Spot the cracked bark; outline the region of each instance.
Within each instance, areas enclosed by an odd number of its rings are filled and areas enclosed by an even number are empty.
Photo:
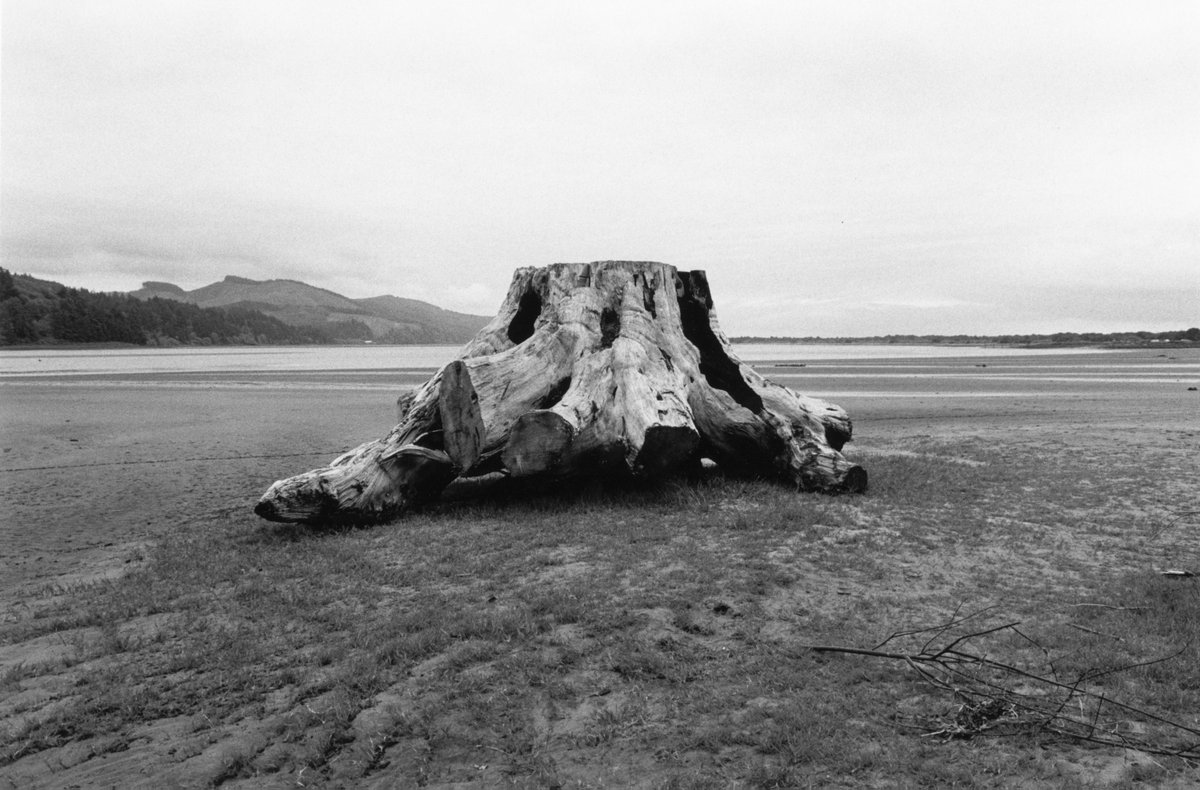
[[[254,508],[260,516],[277,522],[386,521],[435,496],[455,478],[499,471],[515,476],[561,477],[622,474],[649,478],[681,469],[706,456],[730,472],[779,478],[806,490],[863,491],[867,473],[838,452],[852,435],[851,420],[839,407],[769,382],[736,357],[718,323],[704,272],[680,272],[665,264],[640,262],[601,262],[518,269],[498,316],[422,387],[398,400],[399,423],[385,438],[363,444],[325,467],[274,483]]]

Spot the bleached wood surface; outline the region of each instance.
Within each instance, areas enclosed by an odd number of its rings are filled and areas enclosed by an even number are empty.
[[[517,269],[500,313],[448,364],[419,389],[398,399],[399,423],[385,438],[364,444],[322,468],[273,483],[254,510],[269,520],[303,522],[387,520],[436,495],[455,478],[500,471],[515,476],[662,475],[708,457],[730,472],[775,477],[807,490],[860,491],[866,488],[867,473],[838,452],[852,435],[852,424],[842,408],[771,383],[737,358],[718,324],[704,272],[680,272],[667,264],[621,261]]]

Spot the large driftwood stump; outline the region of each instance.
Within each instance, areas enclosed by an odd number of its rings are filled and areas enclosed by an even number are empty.
[[[599,262],[518,269],[498,316],[420,389],[399,399],[399,424],[385,437],[362,445],[323,468],[273,483],[254,510],[265,519],[290,522],[373,521],[391,519],[411,506],[436,496],[456,477],[501,472],[514,476],[560,477],[616,473],[650,478],[709,458],[731,472],[780,478],[805,490],[863,491],[867,473],[838,452],[851,436],[851,423],[843,409],[771,383],[737,358],[717,322],[705,274],[650,262]]]

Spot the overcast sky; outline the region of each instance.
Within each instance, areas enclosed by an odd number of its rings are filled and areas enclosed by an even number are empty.
[[[656,260],[708,272],[722,326],[730,334],[857,335],[884,333],[984,333],[1183,328],[1200,324],[1200,3],[1190,0],[780,2],[310,2],[259,0],[2,0],[0,163],[3,267],[95,290],[132,290],[148,279],[194,288],[233,274],[257,279],[294,278],[356,297],[392,293],[478,314],[494,315],[515,267],[603,259]]]

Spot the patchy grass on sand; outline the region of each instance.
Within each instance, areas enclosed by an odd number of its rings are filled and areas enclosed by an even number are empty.
[[[123,576],[42,589],[9,611],[0,635],[0,786],[440,787],[444,786],[595,787],[993,787],[1194,786],[1200,776],[1193,760],[1070,739],[995,710],[1000,727],[965,728],[965,698],[929,682],[902,660],[810,651],[812,644],[874,648],[890,636],[976,615],[944,631],[894,638],[886,649],[903,651],[1014,621],[1019,628],[968,638],[961,648],[1133,707],[1100,706],[1093,733],[1195,752],[1198,738],[1155,717],[1200,730],[1200,590],[1195,579],[1160,576],[1166,567],[1200,572],[1195,427],[1149,435],[1083,420],[1025,430],[1006,424],[934,435],[910,427],[849,448],[873,475],[867,495],[833,498],[719,476],[628,491],[588,486],[548,493],[485,482],[458,486],[442,503],[390,526],[324,532],[258,524],[241,504],[144,549]],[[987,679],[1016,693],[1041,694],[1010,675]]]

